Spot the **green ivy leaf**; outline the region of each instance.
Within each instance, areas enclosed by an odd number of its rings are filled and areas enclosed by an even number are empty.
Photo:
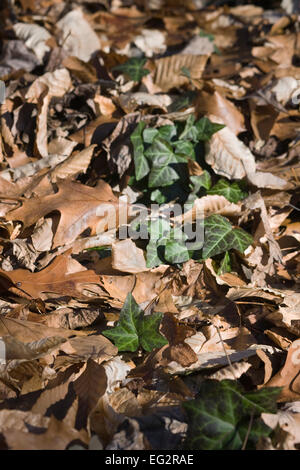
[[[225,127],[225,125],[211,122],[207,117],[203,117],[195,124],[198,134],[197,133],[198,140],[205,141],[207,141],[211,139],[212,135]]]
[[[144,155],[144,148],[142,136],[142,133],[145,127],[145,123],[140,121],[135,130],[131,135],[131,140],[134,150],[134,154],[135,174],[136,180],[139,181],[148,174],[150,170],[149,165],[145,156]]]
[[[189,140],[194,142],[203,141],[209,141],[213,134],[225,127],[224,125],[216,123],[211,122],[206,116],[195,122],[195,117],[192,115],[190,115],[187,120],[184,129],[180,135],[178,140]]]
[[[120,313],[120,318],[117,326],[112,329],[104,330],[102,334],[112,340],[113,340],[119,351],[129,351],[133,352],[137,350],[140,344],[146,351],[150,351],[155,348],[167,344],[165,338],[161,336],[158,330],[162,316],[159,312],[150,316],[145,316],[143,311],[136,302],[131,293],[129,293],[126,298],[124,305]]]
[[[108,330],[104,330],[102,334],[110,339],[114,341],[115,345],[118,347],[119,351],[136,351],[139,345],[139,339],[137,329],[138,318],[142,315],[142,311],[136,302],[131,293],[129,293],[126,298],[124,305],[120,313],[120,318],[117,326],[112,329]]]
[[[172,138],[176,136],[177,132],[176,126],[172,125],[164,125],[166,126],[162,126],[158,129],[158,133],[161,138],[166,140],[166,141],[170,142]]]
[[[152,161],[152,168],[149,176],[148,187],[154,187],[167,186],[171,184],[179,178],[177,172],[169,165],[182,162],[186,163],[186,159],[181,155],[173,153],[173,149],[170,143],[160,137],[156,137],[151,145],[144,154]]]
[[[236,229],[233,229],[228,238],[228,244],[229,248],[227,249],[235,249],[242,253],[246,250],[246,248],[253,243],[253,239],[251,235],[246,232],[242,229],[238,228],[234,228]]]
[[[215,194],[223,196],[229,201],[233,203],[236,203],[247,196],[248,194],[240,188],[237,182],[231,183],[223,179],[220,179],[212,188],[208,190],[208,194]]]
[[[194,146],[191,141],[180,140],[178,141],[173,143],[173,144],[175,148],[175,153],[179,153],[185,155],[190,158],[190,159],[195,160],[195,155]]]
[[[158,266],[163,263],[162,262],[158,255],[157,250],[158,247],[157,240],[150,240],[146,248],[146,264],[147,268],[153,268]]]
[[[171,163],[177,163],[177,157],[174,153],[171,144],[164,139],[160,137],[156,137],[153,142],[151,146],[147,149],[145,153],[146,157],[150,159],[154,165],[159,166],[163,166],[167,165]]]
[[[227,219],[217,214],[215,214],[205,219],[205,234],[203,251],[202,255],[204,259],[206,259],[234,248],[243,253],[245,250],[253,241],[252,237],[243,230],[238,228],[234,229]]]
[[[189,449],[206,450],[237,450],[242,448],[247,432],[249,432],[247,443],[247,448],[255,448],[256,443],[260,437],[269,435],[272,430],[261,421],[260,416],[262,412],[269,413],[274,413],[277,411],[276,400],[280,392],[280,388],[266,388],[250,393],[244,392],[240,384],[232,380],[224,380],[220,381],[212,380],[206,380],[200,385],[200,389],[196,399],[184,403],[183,405],[188,417],[188,432],[186,440],[186,445]],[[249,428],[249,424],[252,419],[252,424]]]
[[[150,197],[151,201],[156,202],[159,204],[162,204],[166,202],[167,198],[159,189],[155,189],[157,190],[152,191]]]
[[[229,221],[225,218],[219,215],[215,214],[205,219],[205,234],[203,252],[203,259],[209,258],[216,255],[224,252],[228,250],[228,236],[232,230],[232,227]]]
[[[144,66],[147,60],[146,58],[130,58],[129,60],[124,63],[114,67],[112,70],[114,70],[119,71],[123,73],[131,80],[138,82],[145,76],[149,74],[151,72],[147,69],[144,69]]]
[[[158,129],[152,128],[145,128],[143,132],[143,138],[144,142],[148,144],[152,144],[154,139],[158,134]]]
[[[167,262],[171,263],[172,264],[182,263],[188,261],[190,258],[189,252],[184,243],[181,241],[170,239],[166,241],[165,248],[164,256]]]
[[[231,272],[231,265],[229,252],[227,251],[224,256],[220,264],[220,266],[217,273],[219,275],[221,275],[225,273]]]
[[[190,176],[190,181],[192,184],[192,192],[196,193],[197,194],[200,190],[202,187],[208,191],[211,186],[211,177],[208,171],[204,170],[202,174],[198,175]]]
[[[184,129],[180,135],[179,136],[179,140],[190,140],[194,142],[197,142],[198,138],[198,133],[197,129],[195,125],[195,116],[193,115],[189,115],[186,121],[186,123]]]
[[[139,332],[140,343],[142,347],[145,351],[151,351],[156,348],[159,348],[167,344],[167,340],[162,336],[161,336],[159,332],[159,328],[163,315],[162,313],[153,313],[150,315],[144,316],[140,324],[138,332]]]
[[[156,187],[164,187],[170,185],[175,181],[179,179],[179,176],[175,170],[171,167],[167,165],[165,166],[153,166],[150,173],[148,182],[148,186],[151,188]]]

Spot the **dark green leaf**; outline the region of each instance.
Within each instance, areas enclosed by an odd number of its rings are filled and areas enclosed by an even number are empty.
[[[159,348],[167,344],[167,340],[162,336],[161,336],[159,332],[159,328],[163,315],[162,313],[154,313],[150,315],[144,316],[140,324],[138,331],[139,336],[141,345],[145,351],[151,351],[156,348]]]
[[[145,76],[149,74],[151,72],[147,69],[144,69],[144,66],[147,60],[148,59],[142,58],[130,58],[128,61],[113,68],[113,70],[119,71],[123,73],[131,80],[138,82]]]
[[[167,262],[171,263],[172,264],[182,263],[187,261],[191,258],[190,257],[189,253],[184,243],[181,241],[170,239],[166,242],[164,256]]]
[[[208,190],[208,194],[215,194],[223,196],[229,201],[233,203],[236,203],[247,196],[248,194],[239,187],[238,183],[235,182],[231,184],[231,183],[223,179],[220,179],[212,188]]]
[[[229,251],[227,251],[224,256],[223,260],[221,261],[220,266],[218,271],[218,275],[221,275],[228,272],[231,272],[231,269],[230,256],[228,252]]]
[[[104,330],[103,335],[113,340],[119,351],[128,351],[135,352],[140,344],[147,352],[154,348],[159,347],[167,343],[158,331],[161,318],[161,314],[154,314],[154,318],[152,316],[144,316],[144,313],[136,302],[131,293],[129,293],[126,298],[124,305],[120,313],[120,318],[117,326],[109,330]]]
[[[149,177],[148,184],[150,188],[157,187],[163,187],[167,186],[171,184],[175,181],[179,179],[179,175],[177,173],[172,167],[168,166],[153,166],[150,173]]]
[[[217,214],[215,214],[205,219],[205,235],[203,251],[203,258],[206,259],[229,250],[231,249],[235,249],[243,253],[248,246],[253,242],[251,235],[239,228],[233,228],[227,219]]]
[[[203,116],[195,125],[198,133],[197,136],[198,140],[205,141],[206,141],[210,140],[213,134],[225,127],[224,125],[216,123],[211,122],[208,118],[204,117]]]
[[[141,180],[144,177],[149,173],[150,169],[147,160],[144,155],[144,147],[142,137],[142,133],[145,126],[145,122],[140,122],[135,130],[131,135],[131,140],[134,150],[135,177],[137,181]]]
[[[137,330],[137,323],[140,316],[143,312],[142,311],[136,302],[131,293],[129,293],[126,298],[124,305],[120,313],[120,318],[117,326],[112,329],[103,331],[103,335],[113,340],[116,345],[120,351],[131,351],[133,352],[137,350],[139,344],[139,340]]]
[[[192,159],[193,160],[195,160],[195,156],[194,145],[189,141],[181,140],[179,141],[173,143],[173,144],[175,148],[175,153],[178,153],[183,154]]]
[[[219,215],[215,214],[205,219],[205,233],[203,253],[203,258],[206,259],[228,250],[228,236],[233,230],[231,225],[229,221],[225,218]]]
[[[279,388],[274,389],[268,388],[253,392],[251,396],[243,391],[242,387],[235,381],[231,380],[224,380],[220,381],[210,380],[206,380],[200,385],[200,389],[196,399],[186,402],[183,405],[188,417],[188,432],[186,444],[189,449],[208,450],[237,450],[242,448],[248,431],[248,447],[252,447],[257,441],[259,437],[269,435],[271,431],[260,419],[261,412],[270,413],[276,412],[276,399],[280,392]]]

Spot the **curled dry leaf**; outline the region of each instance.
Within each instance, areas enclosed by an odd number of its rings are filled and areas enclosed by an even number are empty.
[[[92,145],[79,152],[74,155],[72,155],[61,163],[56,166],[51,173],[51,181],[56,182],[60,179],[65,179],[74,176],[76,176],[81,173],[85,173],[89,165],[92,158],[95,147],[95,145]]]
[[[76,9],[71,11],[61,18],[56,27],[62,32],[62,42],[63,48],[70,56],[74,56],[85,62],[89,61],[93,53],[100,49],[100,42],[97,35],[91,27],[88,21],[84,17],[82,10]]]
[[[297,450],[300,443],[300,412],[299,401],[287,403],[275,414],[262,413],[262,419],[271,429],[275,431],[273,441],[276,449],[289,450]]]
[[[33,83],[29,88],[26,94],[26,99],[30,102],[36,103],[41,95],[45,89],[48,89],[48,95],[52,97],[63,97],[71,89],[72,85],[70,74],[66,68],[61,68],[53,72],[49,72],[36,79]]]
[[[194,202],[193,207],[182,215],[174,217],[174,221],[185,221],[185,222],[204,218],[212,214],[219,214],[225,216],[235,216],[241,213],[241,208],[238,204],[230,203],[224,196],[214,195],[209,195],[201,198],[197,198]]]
[[[48,31],[44,28],[40,26],[35,24],[19,23],[15,23],[13,26],[16,36],[20,39],[25,41],[25,45],[30,49],[33,50],[40,63],[41,63],[45,55],[50,49],[50,48],[46,43],[51,37]]]
[[[299,366],[300,362],[300,340],[295,340],[288,349],[288,353],[285,364],[281,370],[266,384],[266,386],[273,387],[277,386],[279,387],[283,387],[279,397],[279,401],[286,401],[297,400],[299,399],[300,387]]]
[[[227,126],[213,135],[209,143],[207,143],[207,149],[206,162],[211,165],[215,172],[229,179],[241,179],[247,176],[251,183],[259,187],[280,189],[286,186],[286,181],[269,173],[256,172],[256,165],[254,156],[249,149],[242,141],[238,139],[232,131]]]

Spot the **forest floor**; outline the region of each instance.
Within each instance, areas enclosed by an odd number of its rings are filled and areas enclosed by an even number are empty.
[[[0,447],[4,449],[208,450],[223,449],[300,449],[300,111],[300,34],[297,2],[242,2],[213,2],[202,0],[97,0],[5,0],[0,5],[0,123]]]

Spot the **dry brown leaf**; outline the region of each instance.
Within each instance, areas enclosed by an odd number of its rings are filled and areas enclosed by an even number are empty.
[[[184,55],[178,54],[165,58],[159,59],[155,61],[156,69],[154,77],[154,84],[162,90],[160,91],[166,92],[173,88],[182,86],[188,83],[188,78],[183,75],[181,71],[183,67],[188,68],[192,79],[201,79],[204,69],[209,56]]]
[[[63,338],[68,338],[72,336],[81,336],[84,334],[82,332],[74,330],[61,328],[52,328],[44,325],[40,323],[35,323],[35,322],[5,317],[0,319],[0,335],[5,336],[9,334],[17,340],[24,343],[28,343],[36,341],[41,340],[48,337],[54,337],[59,336]]]
[[[295,340],[288,349],[288,353],[285,364],[281,370],[270,380],[267,382],[266,386],[273,387],[283,387],[278,400],[281,401],[288,401],[299,400],[300,390],[299,363],[300,365],[300,340]]]
[[[216,117],[218,122],[224,124],[235,133],[233,134],[237,135],[245,130],[244,115],[235,107],[233,103],[216,91],[212,95],[205,92],[200,93],[196,103],[196,111],[204,115],[213,116],[212,121]]]
[[[213,135],[210,141],[207,145],[208,152],[205,158],[207,163],[211,165],[215,172],[229,179],[241,179],[247,176],[248,180],[253,184],[259,187],[279,189],[283,188],[287,185],[286,181],[269,173],[265,173],[256,171],[256,165],[254,156],[246,145],[236,137],[234,133],[227,127],[225,127]]]
[[[190,326],[180,325],[174,314],[170,313],[165,313],[161,325],[161,331],[168,340],[169,346],[163,350],[163,357],[166,363],[174,361],[186,367],[192,364],[197,361],[197,357],[190,345],[185,342],[185,339],[193,335],[195,332]]]
[[[127,239],[116,242],[112,246],[112,267],[117,270],[129,273],[137,273],[142,272],[148,270],[146,266],[146,261],[144,255],[143,250],[137,247],[135,243],[131,239]]]
[[[36,359],[45,355],[54,350],[59,348],[66,340],[66,339],[59,336],[48,337],[29,343],[24,343],[18,340],[12,336],[7,335],[2,337],[2,340],[5,344],[5,360],[19,359],[30,360]]]
[[[80,432],[71,428],[62,421],[57,420],[54,416],[51,415],[48,426],[46,431],[41,433],[27,432],[17,431],[14,429],[5,430],[4,434],[5,440],[9,448],[13,450],[64,450],[73,441],[77,440],[87,444],[88,438],[86,431],[82,430]]]
[[[89,23],[85,18],[81,9],[74,9],[61,18],[56,27],[62,32],[62,38],[63,48],[70,56],[74,56],[85,62],[89,61],[93,53],[100,49],[100,42],[98,37],[91,27]]]
[[[80,173],[85,173],[89,165],[93,155],[94,150],[96,146],[95,145],[91,145],[80,152],[70,156],[65,160],[61,163],[56,166],[51,172],[51,179],[53,182],[57,182],[57,180],[76,176]]]
[[[24,40],[27,47],[33,50],[39,61],[41,63],[45,55],[50,49],[46,43],[51,36],[48,31],[44,28],[36,24],[19,23],[15,23],[13,26],[16,35],[19,39]]]
[[[73,383],[73,387],[77,396],[78,396],[79,400],[78,410],[79,416],[77,414],[77,429],[80,429],[86,425],[86,421],[89,415],[105,392],[107,387],[107,378],[105,370],[103,366],[98,364],[90,358],[87,362],[85,370]]]
[[[71,72],[74,76],[80,80],[85,83],[89,83],[97,81],[97,76],[95,68],[89,63],[83,61],[76,57],[69,56],[65,58],[63,62],[63,66]]]
[[[69,73],[67,69],[61,68],[53,72],[49,72],[36,79],[33,83],[29,88],[26,94],[26,99],[30,102],[36,103],[41,95],[46,88],[50,97],[63,97],[71,89],[72,85],[71,78]]]
[[[219,214],[225,216],[234,216],[240,214],[241,210],[241,206],[237,204],[231,203],[223,196],[217,195],[208,195],[201,198],[197,198],[194,202],[193,207],[182,215],[174,217],[174,221],[178,222],[182,221],[186,222],[194,220],[201,219],[208,216],[212,214]]]
[[[95,189],[75,182],[67,181],[58,182],[58,193],[42,197],[33,197],[24,201],[22,207],[11,212],[7,216],[7,220],[21,220],[26,228],[31,225],[40,218],[54,211],[58,211],[62,214],[53,240],[53,248],[63,244],[73,242],[86,228],[91,227],[94,235],[101,220],[105,222],[104,229],[116,227],[115,213],[111,210],[113,206],[118,214],[118,200],[114,195],[109,185],[100,179]]]
[[[53,293],[78,297],[82,296],[81,291],[86,284],[90,283],[97,284],[100,278],[92,271],[85,270],[71,273],[69,273],[68,262],[68,253],[56,257],[54,261],[45,269],[36,273],[32,273],[26,270],[20,269],[8,272],[0,270],[1,283],[5,285],[10,290],[20,296],[30,298],[47,298],[47,293]]]

